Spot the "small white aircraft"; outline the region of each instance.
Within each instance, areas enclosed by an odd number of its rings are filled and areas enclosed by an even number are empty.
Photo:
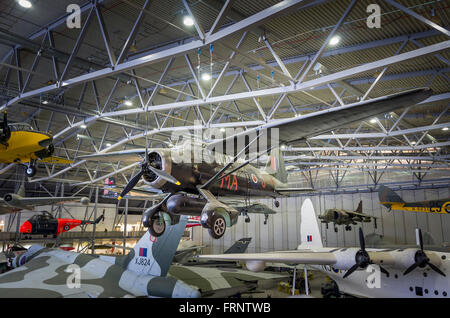
[[[254,271],[262,271],[266,266],[266,262],[277,262],[291,265],[305,264],[330,276],[338,284],[339,292],[361,297],[405,298],[412,297],[442,298],[450,297],[450,253],[445,253],[423,249],[422,235],[420,229],[416,229],[416,239],[418,248],[383,249],[366,249],[363,234],[361,228],[359,233],[360,243],[360,248],[325,248],[322,244],[321,235],[311,200],[307,199],[302,205],[301,214],[301,232],[302,242],[296,250],[265,253],[232,254],[216,255],[202,255],[198,258],[222,260],[246,261],[247,269]]]

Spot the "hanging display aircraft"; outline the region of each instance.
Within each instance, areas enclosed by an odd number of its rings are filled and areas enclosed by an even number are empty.
[[[338,230],[336,225],[345,225],[345,231],[351,231],[351,225],[355,225],[359,222],[370,222],[373,218],[375,228],[377,228],[377,217],[372,216],[362,213],[362,199],[355,211],[346,210],[342,209],[327,209],[323,214],[318,217],[321,222],[326,224],[326,228],[328,229],[328,224],[333,222],[334,226],[334,231],[337,232]]]
[[[310,199],[305,199],[301,209],[301,225],[300,229],[302,240],[296,251],[238,254],[206,255],[199,255],[200,259],[224,260],[245,261],[248,269],[256,272],[264,270],[267,262],[280,262],[288,264],[305,264],[330,276],[338,284],[339,292],[362,297],[380,297],[385,298],[408,297],[448,297],[450,293],[450,253],[425,250],[420,229],[416,229],[416,239],[418,247],[414,248],[384,249],[366,248],[364,236],[360,228],[359,232],[360,248],[323,247],[320,231],[312,203]]]
[[[27,165],[26,174],[28,177],[32,177],[37,173],[36,164],[37,161],[53,164],[70,164],[74,161],[53,156],[54,150],[53,141],[53,137],[48,133],[36,131],[28,124],[24,123],[14,123],[8,124],[6,111],[3,117],[3,122],[0,123],[0,163],[10,164],[14,163]]]
[[[149,186],[163,192],[167,195],[161,202],[148,209],[143,216],[143,225],[148,228],[153,236],[160,236],[165,230],[167,224],[175,224],[181,214],[200,216],[203,227],[207,228],[211,236],[216,239],[224,235],[226,228],[236,224],[239,213],[234,207],[220,201],[218,197],[237,196],[241,198],[258,197],[270,197],[275,198],[281,195],[299,191],[311,191],[311,189],[289,187],[280,148],[271,144],[254,158],[241,162],[237,161],[241,154],[250,149],[251,144],[263,136],[270,140],[276,130],[278,145],[285,145],[336,129],[344,125],[357,122],[396,110],[403,107],[414,105],[428,98],[432,93],[430,89],[422,88],[333,108],[287,119],[278,120],[217,141],[204,144],[202,149],[211,157],[219,159],[209,163],[203,160],[199,163],[187,162],[177,162],[172,158],[172,154],[182,157],[186,152],[192,159],[192,148],[184,144],[170,149],[136,149],[83,156],[78,158],[88,160],[106,160],[110,162],[115,159],[124,161],[130,158],[135,161],[143,156],[144,160],[141,164],[141,171],[132,178],[119,196],[119,200],[135,187],[142,177]],[[264,172],[248,163],[269,152],[273,155],[271,161],[277,167],[268,166]],[[243,149],[235,149],[234,156],[220,156],[218,149],[224,142],[233,144],[233,149],[240,144],[234,141],[244,137]],[[220,149],[230,149],[226,146]],[[275,206],[279,205],[277,200]]]
[[[25,197],[25,188],[23,184],[22,184],[17,193],[7,193],[3,198],[0,198],[0,215],[10,213],[17,212],[21,210],[28,210],[32,211],[38,206],[42,206],[54,204],[61,204],[66,202],[77,201],[84,205],[88,205],[90,201],[88,197]]]
[[[42,235],[47,238],[47,235],[51,235],[55,238],[62,233],[69,231],[78,226],[88,224],[98,224],[102,220],[104,220],[104,213],[95,220],[94,221],[86,220],[82,220],[62,218],[55,218],[53,215],[46,211],[42,211],[44,213],[35,215],[28,220],[23,223],[20,227],[20,233],[25,234],[25,239],[27,239],[29,235]]]
[[[381,185],[378,190],[379,198],[380,203],[386,207],[390,210],[405,211],[418,212],[433,213],[450,214],[450,198],[439,200],[433,200],[413,202],[406,202],[397,194],[391,189],[385,186]]]

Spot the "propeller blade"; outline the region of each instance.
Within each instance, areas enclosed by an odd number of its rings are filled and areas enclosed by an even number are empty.
[[[118,198],[119,201],[130,191],[134,188],[139,181],[143,174],[143,170],[142,170],[132,178],[121,193]]]
[[[436,272],[445,277],[447,276],[438,268],[438,267],[433,264],[429,262],[427,264]]]
[[[355,271],[359,268],[359,265],[357,264],[355,264],[344,274],[343,278],[345,278],[352,274]]]
[[[421,251],[423,251],[423,242],[422,233],[420,228],[417,228],[416,231],[416,242],[419,247],[420,247]]]
[[[403,275],[406,275],[412,271],[420,265],[417,263],[415,263],[409,267],[404,273]]]
[[[178,180],[169,174],[162,170],[158,169],[155,168],[149,165],[148,164],[147,168],[160,177],[165,180],[174,184],[179,185],[181,184]]]
[[[381,272],[384,273],[388,278],[389,276],[389,272],[381,266],[379,266]]]
[[[360,246],[362,251],[365,251],[365,241],[363,232],[361,226],[359,229],[359,236]]]

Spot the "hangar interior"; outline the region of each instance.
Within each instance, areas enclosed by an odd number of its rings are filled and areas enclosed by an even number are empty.
[[[362,213],[378,218],[353,223],[346,229],[341,225],[318,223],[324,247],[358,247],[360,243],[359,228],[363,230],[368,246],[417,246],[416,228],[421,229],[425,245],[447,249],[450,238],[450,206],[437,213],[392,210],[380,203],[379,185],[388,186],[406,202],[450,201],[449,171],[450,41],[450,2],[405,0],[260,0],[94,0],[10,0],[0,3],[0,111],[6,113],[13,137],[23,130],[41,132],[52,140],[39,151],[47,151],[46,157],[21,150],[12,155],[7,152],[12,140],[0,141],[0,196],[18,192],[24,188],[26,198],[88,197],[89,205],[77,201],[18,208],[12,213],[0,212],[0,236],[4,252],[12,246],[40,243],[52,248],[70,244],[76,252],[96,254],[95,245],[103,246],[102,253],[126,254],[146,232],[141,213],[163,201],[154,194],[137,192],[150,183],[139,179],[135,189],[117,203],[117,197],[142,169],[142,161],[151,149],[172,149],[183,146],[173,135],[203,133],[210,129],[245,132],[280,122],[361,104],[419,88],[431,88],[430,95],[418,102],[381,114],[345,124],[280,146],[281,159],[286,170],[288,187],[309,189],[296,194],[240,198],[241,204],[262,203],[275,214],[241,214],[219,239],[214,239],[207,228],[196,226],[184,230],[183,240],[204,248],[198,254],[220,254],[241,238],[251,238],[247,251],[253,253],[293,250],[303,241],[301,210],[306,199],[311,199],[317,218],[328,209],[355,211],[362,200]],[[20,226],[40,211],[49,211],[53,217],[93,221],[104,213],[104,219],[97,224],[79,226],[58,236],[25,238]],[[105,160],[92,160],[89,156],[132,151],[146,149],[138,159],[109,157]],[[263,171],[271,159],[267,153],[251,164]],[[172,178],[157,171],[154,176],[170,184]],[[436,288],[439,297],[447,293]]]

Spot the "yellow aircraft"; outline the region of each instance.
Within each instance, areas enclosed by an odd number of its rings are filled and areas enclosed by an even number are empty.
[[[450,198],[443,199],[439,200],[434,200],[414,202],[406,202],[398,195],[391,189],[381,184],[378,191],[380,203],[386,207],[391,210],[399,210],[415,212],[436,213],[446,214],[450,214]]]
[[[53,138],[50,134],[33,130],[29,124],[21,123],[8,124],[6,111],[5,111],[2,124],[0,122],[0,163],[8,164],[13,163],[23,164],[27,166],[26,173],[27,177],[33,177],[36,173],[36,161],[40,161],[45,163],[70,164],[74,161],[52,156],[54,151]]]

